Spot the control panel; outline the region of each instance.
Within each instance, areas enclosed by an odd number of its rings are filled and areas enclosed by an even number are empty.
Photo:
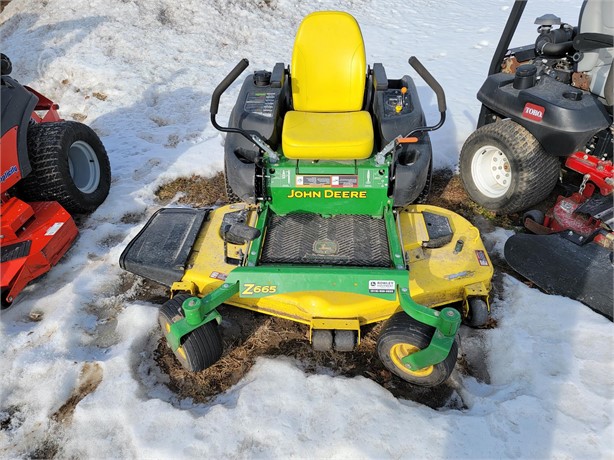
[[[385,90],[383,95],[384,109],[384,118],[389,118],[401,114],[405,114],[412,111],[411,98],[406,87],[405,86],[399,89],[389,89]]]

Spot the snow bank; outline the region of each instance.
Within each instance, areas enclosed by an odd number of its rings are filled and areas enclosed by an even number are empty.
[[[84,120],[100,134],[111,159],[113,181],[109,199],[81,225],[81,238],[54,270],[24,291],[19,302],[0,317],[0,456],[123,457],[359,457],[363,458],[442,457],[474,458],[507,457],[612,458],[613,325],[575,301],[541,294],[506,276],[504,290],[493,307],[500,326],[477,334],[487,353],[486,366],[491,384],[455,373],[459,396],[468,408],[435,411],[412,402],[398,400],[369,379],[306,375],[295,361],[262,359],[237,386],[206,405],[179,400],[161,384],[164,378],[152,371],[151,353],[155,339],[157,306],[129,300],[137,285],[124,278],[116,262],[124,246],[158,205],[153,192],[164,182],[189,174],[212,175],[222,167],[223,138],[207,122],[211,91],[241,57],[249,57],[252,70],[290,61],[293,34],[302,17],[312,10],[344,8],[356,16],[363,29],[369,62],[383,62],[392,78],[410,72],[407,57],[417,55],[447,91],[449,108],[447,125],[433,135],[436,166],[455,166],[461,144],[472,130],[480,107],[474,96],[482,82],[512,0],[456,2],[381,0],[344,2],[284,0],[188,0],[40,1],[12,0],[0,17],[0,35],[4,52],[13,59],[15,77],[59,102],[64,118]],[[516,45],[532,42],[536,33],[532,18],[551,11],[574,23],[581,5],[574,1],[529,2]],[[103,374],[100,384],[82,399],[63,421],[54,416],[68,403],[90,363]],[[437,120],[435,99],[424,83],[416,79],[428,120]],[[220,117],[228,116],[241,83],[236,83],[221,100]]]

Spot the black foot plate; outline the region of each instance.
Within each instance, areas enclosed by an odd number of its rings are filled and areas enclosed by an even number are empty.
[[[614,307],[614,269],[612,263],[612,252],[594,243],[590,243],[580,246],[556,234],[548,235],[517,234],[507,240],[504,250],[505,259],[513,269],[548,293],[569,297],[579,301],[612,320]]]

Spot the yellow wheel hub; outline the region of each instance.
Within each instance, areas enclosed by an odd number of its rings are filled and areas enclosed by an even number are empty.
[[[176,351],[175,353],[179,355],[182,358],[187,361],[187,356],[184,349],[180,346]],[[169,322],[165,322],[165,327],[167,335],[169,333],[171,328],[171,324]]]
[[[415,371],[410,369],[402,362],[402,358],[421,350],[413,345],[405,343],[399,343],[392,346],[390,350],[390,356],[395,366],[403,372],[409,375],[417,377],[425,377],[430,375],[433,371],[433,365]]]

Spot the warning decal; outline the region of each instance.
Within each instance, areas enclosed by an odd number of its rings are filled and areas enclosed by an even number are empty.
[[[489,266],[489,263],[484,251],[480,250],[476,250],[475,252],[479,263],[482,266]]]

